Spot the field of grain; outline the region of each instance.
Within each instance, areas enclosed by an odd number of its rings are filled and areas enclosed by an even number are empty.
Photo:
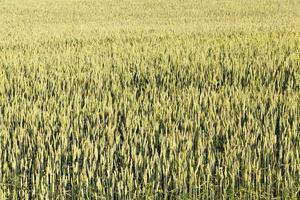
[[[219,1],[173,0],[121,0],[43,0],[0,0],[0,199],[189,199],[300,199],[300,2],[296,0],[281,1],[277,0],[227,0]]]

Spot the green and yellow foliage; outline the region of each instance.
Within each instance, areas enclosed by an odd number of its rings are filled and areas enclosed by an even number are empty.
[[[0,0],[0,199],[269,199],[273,198],[300,199],[300,2],[295,0],[280,1],[272,0],[255,1],[235,0],[230,1],[130,0],[117,1],[75,0],[48,0],[42,1]]]

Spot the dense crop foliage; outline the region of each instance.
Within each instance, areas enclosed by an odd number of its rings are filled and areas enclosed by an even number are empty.
[[[148,1],[135,5],[133,13],[134,19],[130,17],[128,2],[117,4],[113,1],[100,4],[94,1],[70,1],[74,7],[68,8],[66,1],[61,7],[49,1],[34,5],[35,1],[21,2],[14,0],[15,4],[2,3],[1,7],[3,20],[13,16],[11,23],[2,20],[0,48],[0,199],[175,199],[220,199],[224,198],[241,199],[269,199],[273,197],[288,199],[300,199],[300,32],[298,26],[288,27],[279,24],[292,18],[292,11],[299,10],[299,4],[290,0],[277,14],[274,0],[267,9],[269,14],[277,19],[276,25],[261,13],[259,3],[250,10],[242,9],[243,1],[236,1],[237,8],[231,11],[232,0],[220,5],[216,3],[209,6],[211,12],[200,12],[199,9],[210,4],[190,1],[166,4],[158,1],[157,5]],[[103,12],[109,8],[118,13],[124,21],[112,28],[113,14],[96,14],[97,8],[102,8]],[[155,28],[156,20],[148,16],[152,13],[157,13],[166,26],[159,25]],[[176,25],[177,15],[184,7],[189,15],[182,15]],[[145,16],[145,24],[130,27],[124,22],[140,23]],[[65,11],[65,18],[53,18],[55,11],[59,14]],[[79,27],[89,19],[94,26]],[[216,26],[223,16],[227,16],[223,25]],[[231,25],[235,19],[242,19],[238,26]],[[86,7],[95,8],[88,17]],[[64,27],[61,31],[51,32],[54,27]],[[168,15],[164,13],[162,5],[167,5]],[[47,5],[51,8],[49,12],[41,12]],[[45,24],[44,28],[37,31],[38,24]],[[207,25],[201,16],[208,16]],[[20,30],[21,25],[28,25],[32,26]],[[18,19],[21,14],[28,17]],[[100,25],[108,29],[101,31]],[[26,7],[29,14],[23,13]],[[143,7],[150,9],[142,12]]]

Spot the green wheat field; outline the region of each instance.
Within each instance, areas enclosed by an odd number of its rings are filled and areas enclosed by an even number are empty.
[[[300,0],[69,0],[0,0],[0,200],[71,199],[230,199],[300,199]]]

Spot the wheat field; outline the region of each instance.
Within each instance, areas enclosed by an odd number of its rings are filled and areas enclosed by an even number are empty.
[[[195,199],[300,199],[300,1],[256,0],[251,1],[239,0],[185,0],[140,0],[43,0],[0,0],[0,199]]]

